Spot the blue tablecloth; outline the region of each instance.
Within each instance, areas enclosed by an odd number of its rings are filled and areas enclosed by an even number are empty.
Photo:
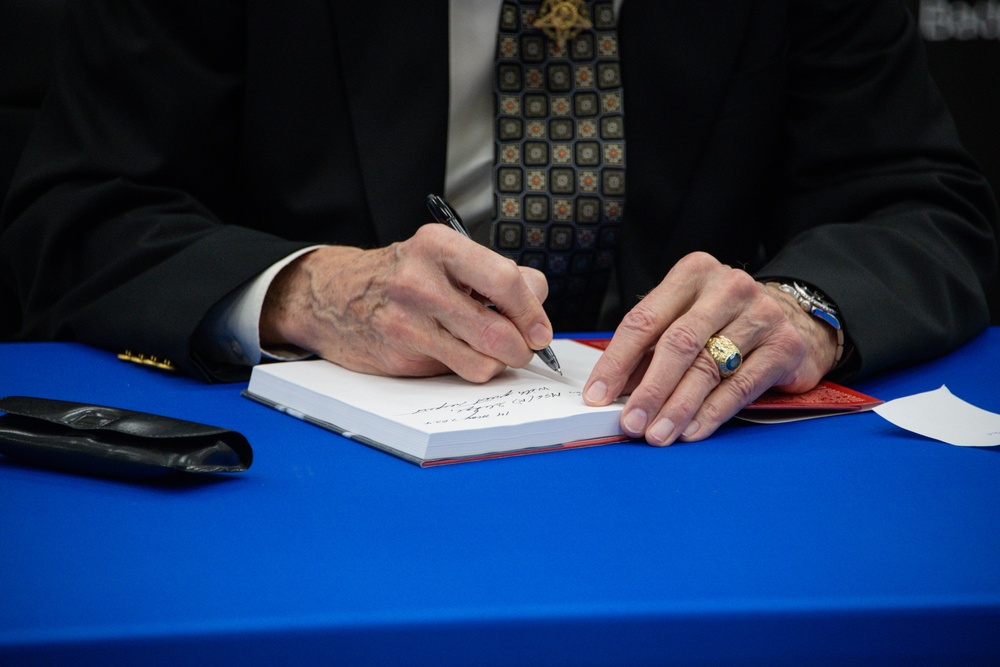
[[[253,467],[242,475],[138,483],[88,477],[23,466],[0,456],[0,663],[289,664],[662,664],[670,662],[941,662],[1000,660],[1000,450],[952,447],[902,431],[872,413],[772,426],[729,424],[706,442],[659,449],[632,443],[424,470],[241,398],[242,384],[210,386],[118,360],[107,352],[70,344],[0,344],[0,395],[32,395],[125,407],[228,427],[246,434],[256,452]],[[1000,329],[994,328],[947,358],[861,382],[856,388],[886,400],[947,384],[954,394],[1000,413]]]

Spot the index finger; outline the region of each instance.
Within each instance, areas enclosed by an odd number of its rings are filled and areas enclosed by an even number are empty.
[[[533,350],[543,349],[552,342],[552,326],[537,295],[530,287],[521,270],[514,262],[471,240],[456,235],[454,251],[445,254],[444,263],[447,273],[455,280],[486,298],[495,306],[497,310],[512,322],[528,346]]]
[[[584,386],[583,397],[587,404],[598,406],[608,404],[622,393],[628,381],[640,365],[648,361],[647,354],[654,346],[669,319],[640,301],[625,318],[616,330],[606,349],[596,364]]]

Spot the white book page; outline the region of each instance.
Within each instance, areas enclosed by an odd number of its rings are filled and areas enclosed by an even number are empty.
[[[263,365],[255,369],[249,392],[315,418],[419,456],[426,456],[421,447],[441,447],[454,454],[492,451],[500,441],[516,441],[523,447],[620,434],[617,417],[622,407],[621,402],[599,408],[587,407],[581,398],[582,387],[602,351],[570,340],[555,340],[552,345],[563,370],[563,377],[549,369],[536,357],[527,369],[510,369],[486,383],[472,384],[454,375],[425,378],[393,378],[356,373],[322,360]]]

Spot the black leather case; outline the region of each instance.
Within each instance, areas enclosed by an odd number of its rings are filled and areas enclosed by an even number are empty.
[[[0,397],[0,411],[7,413],[0,418],[0,454],[33,464],[94,474],[118,476],[140,476],[175,471],[191,473],[241,472],[249,469],[253,456],[251,446],[243,435],[230,430],[164,416],[110,407],[23,396]]]

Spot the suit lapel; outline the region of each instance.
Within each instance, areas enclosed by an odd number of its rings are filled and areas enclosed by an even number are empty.
[[[443,189],[446,154],[449,85],[448,66],[448,2],[404,2],[389,0],[345,3],[330,1],[349,99],[351,116],[367,199],[380,245],[408,238],[419,224],[430,220],[425,203],[426,195]]]

